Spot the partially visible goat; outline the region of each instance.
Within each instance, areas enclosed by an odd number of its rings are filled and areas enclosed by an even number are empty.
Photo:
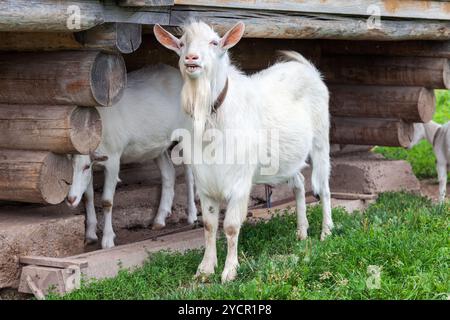
[[[162,191],[159,208],[153,223],[153,228],[161,228],[165,226],[165,219],[171,212],[174,195],[175,175],[175,169],[166,149],[172,145],[171,136],[172,132],[189,124],[189,120],[182,110],[180,104],[179,99],[182,83],[178,70],[168,66],[146,67],[128,74],[128,85],[121,100],[111,108],[97,108],[101,116],[103,126],[101,143],[93,155],[73,155],[73,181],[66,202],[70,207],[77,207],[84,193],[87,218],[86,238],[87,242],[97,241],[96,228],[98,224],[94,207],[92,169],[93,165],[99,165],[104,167],[105,176],[102,199],[104,222],[102,248],[109,248],[114,246],[115,235],[112,226],[112,211],[113,201],[116,185],[119,180],[120,163],[140,162],[154,159],[161,172],[162,184]],[[197,219],[197,213],[194,201],[194,184],[191,169],[185,165],[185,173],[188,196],[188,221],[191,225]]]
[[[192,22],[184,28],[183,36],[179,39],[158,25],[154,26],[154,33],[159,42],[180,56],[179,65],[184,81],[181,97],[183,109],[193,117],[194,144],[198,142],[197,138],[211,128],[225,135],[223,140],[216,139],[217,150],[230,150],[225,147],[229,141],[245,141],[248,149],[237,151],[237,159],[246,159],[245,163],[194,163],[192,167],[201,203],[206,242],[204,258],[198,268],[197,275],[213,273],[217,263],[216,250],[216,234],[218,226],[219,204],[226,201],[227,208],[223,225],[228,244],[228,252],[222,276],[222,282],[232,280],[236,277],[238,262],[237,247],[240,228],[247,215],[247,206],[252,184],[275,184],[289,182],[293,187],[297,204],[297,237],[304,240],[307,236],[308,223],[306,213],[304,179],[300,171],[306,165],[305,161],[309,155],[313,166],[312,180],[313,190],[320,195],[323,206],[322,240],[329,235],[333,226],[331,214],[329,182],[330,167],[329,154],[329,96],[327,88],[315,67],[297,52],[284,52],[286,60],[249,77],[243,74],[231,64],[227,50],[238,43],[244,32],[244,23],[238,23],[221,38],[207,24],[200,22]],[[257,134],[262,131],[277,134],[278,150],[261,143]],[[278,157],[278,169],[271,173],[263,173],[264,162],[262,154]],[[249,157],[257,157],[254,164]]]
[[[432,145],[437,161],[436,166],[438,175],[439,187],[439,201],[444,203],[446,194],[447,172],[450,171],[450,121],[443,125],[441,125],[433,121],[426,123],[414,123],[414,135],[411,143],[408,148],[411,148],[425,138]]]

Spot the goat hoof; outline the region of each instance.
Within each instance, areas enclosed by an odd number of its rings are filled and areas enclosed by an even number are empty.
[[[332,234],[331,231],[331,229],[327,228],[328,229],[323,229],[321,235],[320,240],[323,241],[329,236]]]
[[[165,224],[160,224],[162,223],[155,222],[154,224],[153,222],[152,229],[153,230],[160,230],[165,228]]]
[[[235,280],[235,279],[237,275],[237,269],[236,267],[232,267],[228,268],[226,266],[224,270],[222,273],[221,279],[222,283],[224,283]]]
[[[85,245],[89,245],[94,244],[98,242],[98,238],[96,237],[86,237],[85,241]]]
[[[102,249],[106,249],[113,248],[115,246],[114,241],[115,235],[111,235],[113,236],[103,237],[102,240]]]
[[[299,229],[298,231],[297,229],[297,239],[300,240],[306,240],[308,236],[307,233],[307,229],[301,230],[303,229]]]

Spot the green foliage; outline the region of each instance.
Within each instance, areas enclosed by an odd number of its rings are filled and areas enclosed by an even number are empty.
[[[376,147],[374,151],[380,153],[388,159],[401,160],[406,160],[411,164],[413,171],[418,178],[434,178],[438,176],[435,167],[436,159],[431,146],[427,141],[422,141],[410,150],[407,150],[403,148],[389,147]],[[433,120],[439,123],[447,123],[450,119],[450,90],[436,90],[436,110]]]
[[[218,242],[219,266],[215,274],[205,283],[195,280],[193,276],[202,257],[203,250],[191,250],[184,254],[165,252],[153,254],[145,265],[132,272],[123,270],[117,277],[83,284],[82,288],[63,297],[53,296],[49,298],[76,299],[447,299],[450,292],[449,263],[449,205],[434,205],[426,198],[406,193],[385,193],[362,214],[357,212],[351,215],[341,209],[334,209],[333,214],[336,227],[332,236],[325,241],[319,241],[322,217],[321,208],[317,206],[308,208],[308,218],[310,222],[310,238],[300,242],[296,238],[296,217],[291,215],[278,216],[267,222],[243,226],[239,246],[240,266],[237,280],[224,285],[220,284],[220,274],[225,260],[226,244],[222,237]],[[368,268],[371,264],[381,268],[380,289],[369,289],[366,284],[369,277]]]

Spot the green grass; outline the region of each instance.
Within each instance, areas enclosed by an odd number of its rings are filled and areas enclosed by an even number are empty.
[[[437,177],[435,164],[436,160],[432,148],[431,144],[426,141],[422,141],[410,150],[402,148],[390,147],[376,147],[374,151],[383,155],[388,159],[405,160],[411,164],[413,171],[417,177],[421,179],[428,178],[433,178]],[[450,121],[450,90],[436,90],[436,110],[433,120],[439,123],[444,123]],[[449,174],[449,180],[450,178],[450,172]]]
[[[194,280],[193,276],[202,257],[203,250],[192,250],[184,254],[164,252],[153,254],[145,265],[133,272],[122,270],[117,277],[81,285],[81,289],[61,297],[53,295],[49,298],[76,299],[447,299],[450,293],[449,262],[450,257],[449,242],[450,205],[434,205],[426,198],[405,193],[385,193],[380,196],[376,203],[372,204],[363,215],[359,214],[350,215],[342,209],[334,209],[333,214],[336,227],[332,236],[325,241],[319,241],[321,218],[321,210],[318,206],[307,209],[310,222],[310,238],[306,241],[298,241],[295,236],[296,220],[294,215],[278,216],[266,223],[262,222],[255,225],[245,225],[241,234],[239,246],[240,265],[237,281],[223,285],[219,282],[225,256],[225,242],[222,237],[218,243],[219,266],[215,274],[205,283]],[[372,265],[381,267],[380,289],[368,289],[366,283],[369,276],[367,268]]]

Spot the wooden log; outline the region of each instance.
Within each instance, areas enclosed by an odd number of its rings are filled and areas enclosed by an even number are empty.
[[[450,58],[450,41],[355,41],[333,40],[320,41],[321,52],[325,55],[373,55],[396,56],[436,57]]]
[[[2,0],[0,3],[0,31],[13,31],[17,32],[21,31],[30,32],[44,31],[61,32],[74,32],[88,29],[104,22],[103,13],[103,7],[99,1],[86,0],[68,1],[27,0]]]
[[[111,52],[129,53],[134,51],[141,45],[141,31],[142,27],[140,24],[118,23],[106,23],[88,30],[74,33],[60,32],[0,32],[0,50],[7,51],[55,51],[63,49],[66,50],[76,50],[89,49]]]
[[[399,120],[377,119],[362,119],[354,118],[332,117],[330,135],[331,139],[331,143],[369,145],[392,146],[397,146],[406,147],[410,144],[413,134],[413,125]]]
[[[446,89],[450,88],[450,67],[448,59],[440,58],[406,57],[357,56],[329,56],[321,58],[320,69],[323,73],[327,82],[332,83],[384,85],[413,86],[418,86],[436,89]]]
[[[175,0],[175,5],[182,5],[214,7],[225,8],[230,9],[235,8],[256,10],[261,12],[268,11],[277,11],[319,13],[338,14],[347,15],[368,16],[377,14],[382,17],[418,19],[423,19],[450,20],[450,4],[446,3],[448,1],[433,0],[422,0],[418,1],[404,0],[354,0],[350,1],[346,0],[334,0],[330,1],[318,0],[273,0],[269,1],[229,0],[225,1],[221,0]],[[145,0],[128,0],[135,2],[141,2]],[[371,6],[378,10],[371,9]]]
[[[118,51],[122,53],[130,53],[138,49],[141,43],[142,26],[140,24],[126,23],[106,23],[92,29],[85,31],[75,33],[75,38],[83,47],[94,48],[111,51]]]
[[[81,106],[110,106],[121,98],[126,82],[126,71],[123,59],[120,55],[110,54],[94,51],[63,51],[59,52],[31,53],[6,53],[0,54],[0,103],[11,104],[33,104],[66,105],[71,104]]]
[[[130,7],[150,7],[167,6],[171,6],[174,4],[174,0],[119,0],[118,3],[119,6]]]
[[[450,40],[450,25],[449,21],[429,20],[393,20],[381,19],[382,23],[381,28],[368,28],[367,17],[354,17],[332,14],[324,14],[292,12],[267,11],[187,6],[176,6],[171,9],[170,20],[170,26],[180,26],[190,19],[199,19],[212,25],[216,31],[222,34],[239,21],[245,22],[246,26],[244,37],[257,38],[309,39],[371,40],[398,40]]]
[[[66,155],[57,155],[50,152],[42,151],[28,151],[22,150],[0,149],[0,200],[5,200],[25,202],[49,204],[56,204],[62,202],[67,194],[72,180],[72,164]]]
[[[318,44],[311,40],[296,40],[288,39],[284,40],[278,39],[258,39],[244,38],[230,51],[230,55],[233,61],[243,69],[251,71],[263,69],[269,66],[278,60],[280,56],[278,50],[294,50],[300,52],[314,63],[318,63],[320,58],[320,48]],[[135,70],[149,64],[162,63],[174,66],[178,68],[178,55],[170,53],[158,43],[153,34],[143,35],[143,43],[140,49],[133,53],[124,57],[128,71]]]
[[[392,118],[401,119],[407,122],[427,122],[431,120],[435,111],[435,106],[436,102],[433,90],[420,87],[375,86],[353,85],[330,85],[330,113],[334,116],[368,118]]]
[[[42,150],[51,151],[57,153],[75,153],[88,154],[96,149],[101,140],[101,134],[102,128],[99,112],[94,108],[90,108],[71,106],[46,106],[24,105],[0,105],[0,148],[20,149],[31,150]]]

